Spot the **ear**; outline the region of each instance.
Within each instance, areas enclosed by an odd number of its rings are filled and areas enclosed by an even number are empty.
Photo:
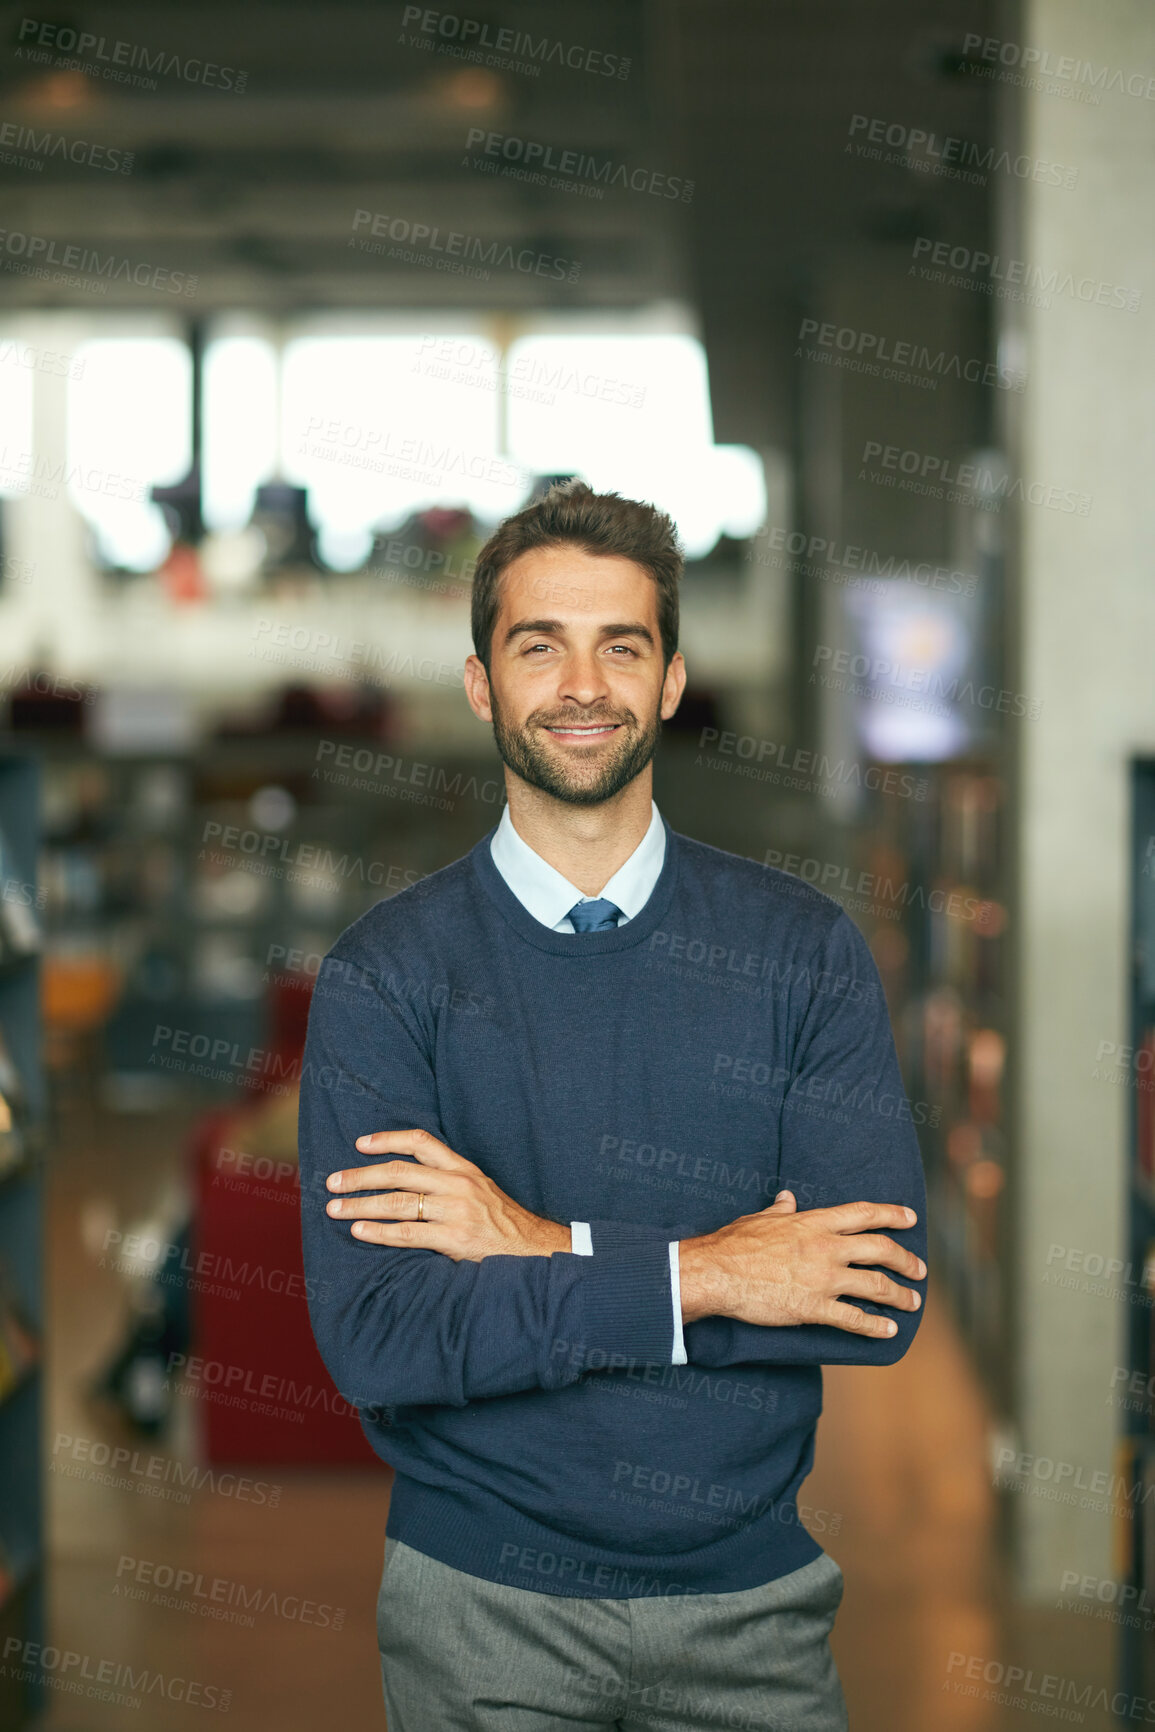
[[[493,716],[488,675],[482,662],[476,654],[469,654],[464,665],[464,686],[466,697],[474,714],[483,721],[492,722]]]
[[[671,659],[664,678],[660,714],[662,721],[669,720],[676,712],[684,692],[687,681],[687,674],[684,659],[680,651],[676,651]]]

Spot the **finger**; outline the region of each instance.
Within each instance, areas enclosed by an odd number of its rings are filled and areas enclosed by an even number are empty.
[[[356,1146],[362,1153],[379,1155],[410,1154],[426,1165],[447,1169],[472,1167],[473,1163],[467,1161],[445,1143],[426,1130],[419,1128],[364,1133],[356,1139]]]
[[[927,1274],[925,1263],[913,1253],[882,1234],[840,1235],[835,1252],[839,1260],[851,1265],[856,1264],[882,1265],[916,1280],[922,1280]]]
[[[824,1315],[818,1320],[850,1333],[873,1338],[892,1338],[897,1332],[898,1325],[894,1320],[862,1311],[856,1306],[838,1301],[831,1301]]]
[[[386,1246],[440,1250],[447,1249],[446,1229],[443,1223],[418,1222],[414,1220],[390,1222],[359,1220],[352,1223],[351,1232],[353,1237],[365,1243]]]
[[[432,1192],[450,1190],[460,1183],[460,1175],[414,1164],[400,1160],[344,1170],[330,1175],[327,1183],[329,1190],[358,1191],[377,1189],[406,1189]]]
[[[762,1213],[792,1214],[797,1211],[797,1202],[793,1193],[787,1190],[782,1190],[777,1193],[773,1203]]]
[[[915,1311],[921,1308],[921,1296],[916,1290],[893,1281],[880,1271],[849,1269],[844,1277],[840,1294],[857,1299],[869,1299],[873,1304],[886,1306],[903,1311]]]
[[[822,1211],[831,1230],[836,1232],[855,1233],[886,1228],[897,1229],[907,1228],[917,1223],[916,1211],[905,1206],[858,1201],[832,1207]]]
[[[420,1216],[417,1211],[421,1200],[418,1194],[396,1191],[384,1195],[350,1198],[332,1198],[326,1205],[326,1213],[333,1218],[364,1220],[440,1220],[442,1216],[432,1209],[427,1196]]]
[[[421,1163],[432,1168],[453,1171],[475,1170],[474,1166],[430,1133],[420,1129],[366,1133],[357,1139],[355,1145],[361,1153],[387,1155],[412,1155]],[[349,1169],[330,1174],[326,1182],[329,1189],[351,1188],[343,1180]]]

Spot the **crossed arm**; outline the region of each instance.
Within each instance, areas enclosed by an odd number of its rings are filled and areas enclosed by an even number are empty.
[[[782,1191],[769,1208],[736,1219],[711,1233],[681,1241],[680,1251],[683,1324],[709,1316],[726,1317],[762,1328],[821,1323],[857,1335],[885,1339],[898,1333],[895,1320],[852,1303],[856,1297],[909,1313],[921,1308],[920,1292],[893,1280],[887,1269],[917,1281],[927,1274],[922,1259],[884,1234],[884,1228],[907,1229],[917,1223],[913,1208],[863,1201],[799,1212],[792,1192]],[[410,1156],[330,1173],[326,1214],[349,1225],[353,1236],[365,1244],[435,1251],[456,1261],[478,1262],[495,1255],[537,1257],[570,1251],[570,1229],[522,1208],[477,1167],[426,1130],[414,1129],[364,1134],[355,1143],[364,1154]]]
[[[311,1009],[301,1093],[300,1147],[303,1244],[314,1335],[335,1383],[348,1401],[389,1405],[458,1404],[535,1388],[562,1388],[594,1369],[672,1362],[669,1239],[678,1238],[686,1356],[697,1367],[893,1363],[908,1347],[919,1321],[925,1250],[923,1178],[913,1126],[897,1121],[894,1102],[906,1103],[880,992],[873,1010],[816,996],[795,1039],[792,1077],[778,1117],[784,1186],[818,1183],[826,1207],[799,1210],[788,1188],[769,1207],[697,1236],[682,1237],[666,1225],[625,1220],[591,1222],[593,1255],[571,1255],[569,1226],[531,1214],[445,1139],[428,1033],[415,1007],[384,989],[381,971],[334,955],[335,982],[319,977]],[[827,947],[833,979],[873,967],[863,942],[849,922]],[[848,1113],[821,1103],[845,1098],[858,1090]]]

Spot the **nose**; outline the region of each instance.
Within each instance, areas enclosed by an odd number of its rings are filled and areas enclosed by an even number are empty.
[[[559,700],[571,702],[585,710],[609,697],[605,666],[594,651],[575,650],[566,656],[559,680],[558,691]]]

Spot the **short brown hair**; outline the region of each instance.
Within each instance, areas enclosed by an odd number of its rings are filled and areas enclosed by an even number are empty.
[[[488,673],[493,635],[499,607],[498,582],[502,571],[522,554],[533,549],[572,543],[591,554],[619,556],[633,561],[647,571],[658,587],[658,616],[664,668],[668,666],[678,646],[679,610],[678,585],[684,569],[684,557],[672,519],[652,505],[609,493],[596,493],[581,481],[569,481],[554,486],[544,495],[501,523],[478,555],[472,582],[471,627],[475,651]]]

